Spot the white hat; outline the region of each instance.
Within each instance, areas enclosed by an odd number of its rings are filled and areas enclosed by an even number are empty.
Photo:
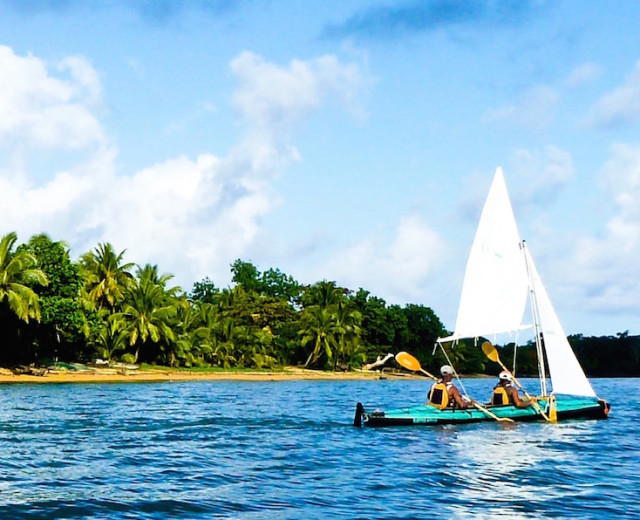
[[[443,365],[440,370],[440,371],[443,376],[446,375],[453,375],[454,373],[453,369],[451,366],[447,365]]]
[[[500,380],[512,381],[512,377],[510,373],[508,371],[504,370],[498,376]]]

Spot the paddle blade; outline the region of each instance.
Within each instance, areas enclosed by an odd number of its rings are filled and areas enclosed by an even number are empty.
[[[494,346],[489,342],[485,341],[482,345],[481,347],[484,353],[491,361],[498,362],[499,356],[498,358],[498,353]]]
[[[397,362],[402,366],[407,369],[413,371],[422,371],[421,366],[418,360],[413,356],[406,352],[399,352],[395,357]]]
[[[549,421],[553,423],[557,422],[557,407],[555,395],[551,395],[553,396],[550,396],[549,405],[549,409],[548,413]]]

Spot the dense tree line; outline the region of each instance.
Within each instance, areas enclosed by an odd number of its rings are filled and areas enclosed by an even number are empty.
[[[196,282],[190,294],[171,284],[172,275],[161,273],[155,265],[136,265],[125,260],[125,251],[118,252],[109,244],[100,244],[77,261],[72,261],[65,243],[53,241],[45,235],[34,236],[26,244],[17,245],[16,233],[10,233],[0,240],[0,363],[6,366],[59,361],[86,362],[101,359],[131,363],[149,363],[170,366],[269,367],[292,365],[331,369],[360,366],[371,356],[397,348],[409,349],[432,343],[445,330],[432,309],[416,305],[387,307],[382,301],[361,290],[356,293],[325,280],[306,287],[276,268],[260,272],[253,263],[237,260],[231,265],[232,287],[220,288],[209,278]],[[388,314],[393,314],[393,326],[385,325],[386,337],[373,331]],[[369,312],[380,306],[385,314],[377,317]]]
[[[592,337],[580,334],[568,336],[569,343],[587,376],[594,377],[640,377],[640,336],[629,336],[627,331],[611,336]],[[538,373],[536,351],[533,341],[517,348],[517,368],[520,375],[537,377]],[[500,357],[507,367],[512,367],[514,352],[513,344],[497,347],[500,352]],[[497,374],[500,369],[497,365],[491,363],[489,374]]]
[[[432,308],[413,304],[391,305],[361,288],[356,291],[337,286],[335,282],[326,280],[304,286],[278,269],[259,270],[254,264],[238,259],[231,265],[232,287],[220,288],[208,277],[194,284],[190,294],[171,284],[172,275],[159,272],[157,265],[138,265],[125,261],[125,251],[118,252],[107,242],[82,255],[78,261],[71,260],[67,246],[41,234],[18,246],[16,233],[10,233],[0,239],[0,365],[46,364],[55,360],[86,363],[97,359],[180,367],[246,367],[271,368],[290,364],[325,369],[356,367],[391,352],[407,351],[419,358],[425,368],[435,374],[442,363],[451,361],[460,373],[492,373],[497,369],[472,341],[434,350],[435,339],[448,334]],[[640,343],[625,333],[613,338],[585,338],[573,335],[569,338],[588,375],[640,375]],[[536,373],[534,346],[529,345],[517,349],[520,374]],[[501,356],[508,364],[513,350],[503,347]]]

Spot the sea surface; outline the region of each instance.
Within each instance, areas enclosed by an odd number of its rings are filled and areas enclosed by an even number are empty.
[[[369,428],[352,427],[356,401],[362,401],[367,409],[400,407],[425,401],[428,381],[386,379],[373,381],[201,382],[94,384],[1,385],[0,421],[0,519],[54,518],[59,519],[299,519],[546,518],[617,519],[640,518],[640,379],[592,379],[596,392],[613,404],[609,420],[507,424],[492,422],[460,426]],[[488,378],[462,381],[471,396],[488,398],[494,382]]]

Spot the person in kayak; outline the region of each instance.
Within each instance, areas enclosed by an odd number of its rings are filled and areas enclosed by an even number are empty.
[[[498,384],[494,387],[491,399],[491,404],[500,406],[512,404],[518,408],[525,408],[533,404],[533,400],[521,400],[517,389],[512,384],[512,376],[508,371],[504,370],[498,376],[499,380]]]
[[[444,409],[448,407],[452,407],[464,409],[468,408],[469,404],[464,400],[459,391],[452,381],[454,372],[451,366],[447,365],[443,365],[440,370],[442,377],[437,382],[433,384],[429,392],[429,404],[440,409]]]

